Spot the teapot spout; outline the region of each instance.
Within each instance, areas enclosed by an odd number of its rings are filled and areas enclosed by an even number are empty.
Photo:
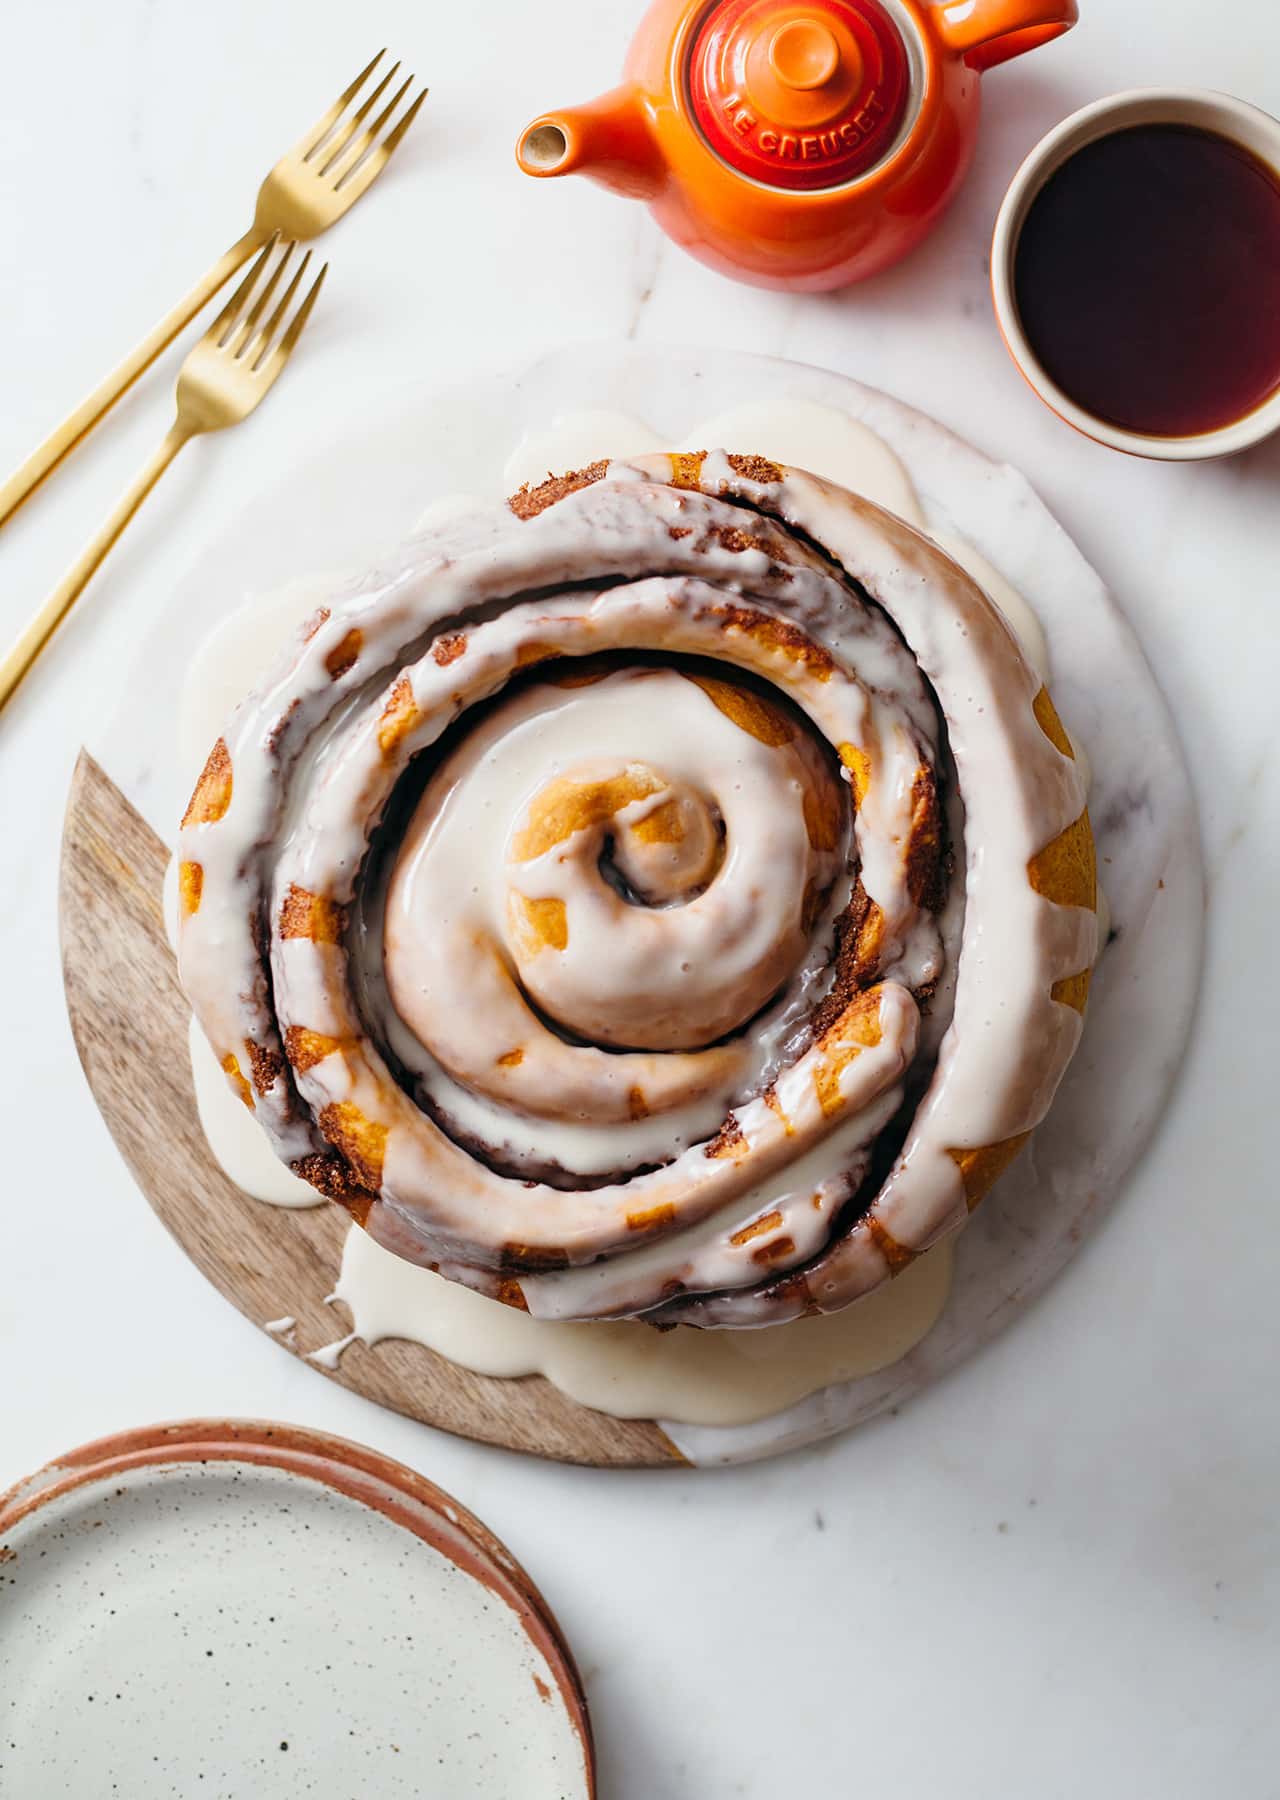
[[[516,145],[517,162],[527,175],[544,178],[578,172],[586,175],[615,192],[644,200],[656,196],[666,178],[666,168],[652,131],[649,115],[636,88],[626,85],[584,105],[542,115],[525,128]]]

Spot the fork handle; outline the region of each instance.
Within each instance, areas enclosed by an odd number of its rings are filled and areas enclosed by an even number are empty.
[[[77,562],[36,613],[0,663],[0,710],[3,708],[48,641],[191,433],[177,421]]]
[[[99,385],[66,420],[61,423],[0,488],[0,527],[79,442],[81,441],[177,335],[244,263],[267,241],[267,235],[255,225],[225,253],[201,281],[158,323],[148,336]]]

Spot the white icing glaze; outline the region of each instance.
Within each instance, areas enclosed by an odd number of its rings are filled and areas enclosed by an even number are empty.
[[[697,423],[683,445],[650,446],[670,449],[744,445],[768,446],[762,453],[781,463],[810,472],[873,501],[922,531],[928,530],[924,513],[908,473],[888,445],[867,427],[839,410],[795,399],[783,406],[767,401],[754,401]],[[634,452],[617,450],[610,453],[619,458]]]
[[[472,513],[483,510],[488,503],[476,496],[464,494],[444,496],[429,503],[417,517],[412,525],[412,535],[419,535]]]
[[[227,617],[202,639],[187,668],[178,718],[178,755],[185,779],[194,784],[212,743],[247,688],[244,684],[271,662],[331,589],[332,577],[312,576],[300,578],[269,594],[254,597]]]
[[[1043,683],[1047,683],[1050,676],[1048,649],[1042,626],[1030,606],[998,570],[967,541],[952,532],[931,531],[932,539],[972,577],[999,609],[1017,637],[1026,658]]]
[[[308,1353],[308,1359],[327,1370],[337,1369],[342,1354],[357,1338],[359,1334],[353,1330],[339,1339],[318,1348]]]
[[[194,1093],[200,1125],[216,1162],[235,1185],[258,1200],[284,1208],[308,1208],[324,1204],[323,1196],[283,1165],[255,1118],[235,1095],[194,1016],[189,1023],[188,1044]],[[228,682],[234,682],[237,667],[242,679],[251,678],[256,640],[252,627],[262,613],[256,603],[229,619],[196,650],[189,668],[187,688],[179,714],[180,743],[190,743],[201,712],[211,709]],[[179,900],[177,858],[171,858],[165,873],[161,905],[169,942],[176,947]],[[273,598],[264,610],[270,620],[276,598],[282,615],[293,603],[282,596]]]
[[[952,1249],[942,1244],[860,1305],[826,1317],[800,1320],[761,1332],[707,1332],[679,1326],[663,1333],[635,1321],[600,1324],[558,1324],[542,1321],[496,1303],[390,1254],[356,1226],[348,1234],[335,1295],[350,1309],[355,1338],[370,1344],[389,1338],[410,1338],[481,1374],[511,1378],[541,1373],[578,1402],[617,1417],[658,1419],[674,1423],[725,1426],[759,1420],[826,1386],[866,1376],[897,1361],[925,1336],[942,1312],[949,1289]]]
[[[189,1042],[194,1089],[201,1127],[223,1171],[236,1186],[271,1205],[287,1208],[307,1208],[324,1203],[323,1196],[279,1161],[265,1133],[231,1088],[195,1018],[191,1019]]]
[[[585,466],[605,456],[628,457],[647,454],[667,447],[653,431],[634,416],[598,408],[560,416],[538,430],[526,433],[507,461],[503,473],[503,491],[510,492],[525,484],[535,486],[551,475]]]

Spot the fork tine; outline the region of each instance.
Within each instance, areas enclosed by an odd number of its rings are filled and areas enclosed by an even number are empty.
[[[398,71],[401,65],[398,59],[342,128],[331,135],[323,147],[327,159],[316,172],[322,177],[343,152],[351,139]]]
[[[289,242],[243,321],[236,320],[227,336],[227,342],[225,346],[233,356],[240,357],[253,335],[258,321],[269,304],[272,296],[296,249],[296,243]]]
[[[305,160],[312,156],[331,132],[338,121],[367,78],[386,54],[385,46],[365,67],[317,124],[310,129],[297,149],[297,153]]]
[[[347,146],[342,157],[333,157],[320,174],[327,176],[332,172],[335,189],[340,184],[344,176],[351,173],[372,146],[381,131],[411,85],[414,78],[411,74],[401,84],[381,112],[366,128],[359,138]],[[337,168],[338,163],[344,163],[344,168]]]
[[[270,256],[279,241],[280,234],[276,231],[267,242],[252,264],[248,273],[205,334],[207,341],[218,342],[240,313]]]
[[[254,373],[269,385],[277,376],[292,352],[305,327],[325,279],[329,265],[325,263],[289,325],[283,337],[261,368],[255,367]]]
[[[378,140],[384,128],[409,89],[414,79],[411,75],[400,86],[378,116],[371,122],[360,136],[324,173],[333,175],[333,186],[337,188],[354,173],[356,169]]]
[[[246,362],[254,372],[264,360],[275,338],[280,324],[291,303],[309,263],[311,253],[308,249],[273,314],[257,335],[248,351],[244,353]]]
[[[405,136],[429,94],[429,89],[424,88],[412,104],[404,116],[387,136],[380,148],[381,160],[379,167],[383,166]]]
[[[357,93],[368,76],[387,53],[385,45],[376,54],[354,80],[343,92],[336,104],[339,110],[343,109]]]
[[[430,91],[424,89],[413,102],[403,117],[383,141],[345,177],[340,179],[338,189],[343,199],[351,205],[360,197],[382,170],[408,131]]]

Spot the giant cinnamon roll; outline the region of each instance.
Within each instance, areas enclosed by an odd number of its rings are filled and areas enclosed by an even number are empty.
[[[839,1308],[875,1287],[964,1220],[1043,1116],[1079,1037],[1096,937],[1094,849],[1071,742],[1006,624],[975,584],[934,545],[888,513],[815,477],[756,458],[709,453],[593,465],[412,541],[398,563],[332,600],[232,719],[199,780],[180,834],[180,973],[224,1071],[283,1159],[397,1254],[541,1316],[751,1326]]]

